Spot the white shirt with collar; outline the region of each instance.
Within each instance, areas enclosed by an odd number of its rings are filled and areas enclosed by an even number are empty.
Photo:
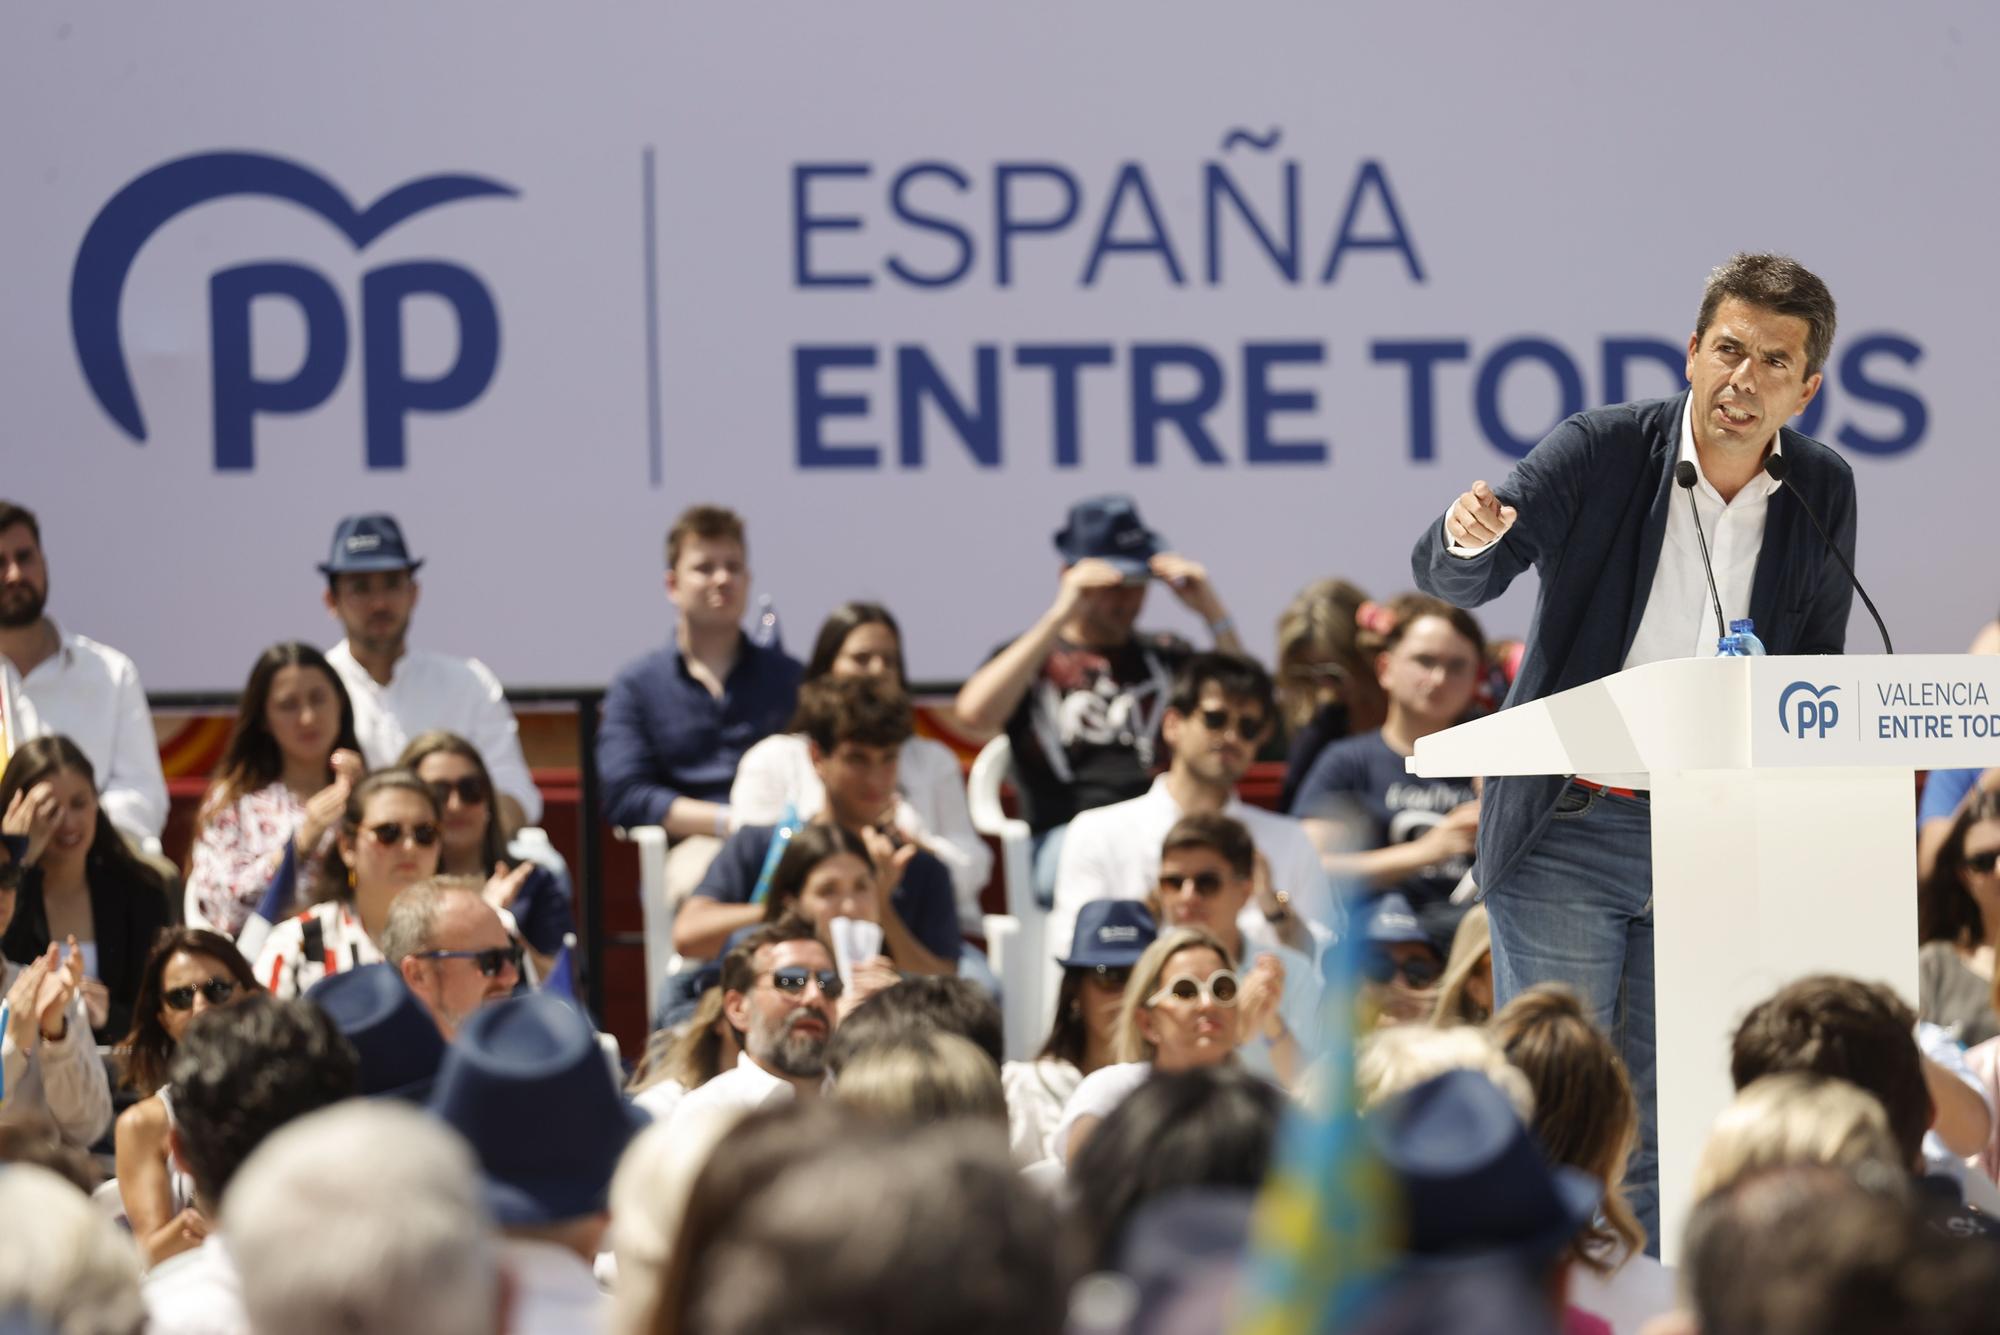
[[[1070,823],[1062,845],[1046,941],[1057,957],[1068,955],[1081,906],[1099,899],[1146,900],[1156,890],[1163,840],[1183,814],[1161,775],[1141,796],[1079,813]],[[1332,894],[1317,852],[1298,820],[1249,805],[1233,794],[1221,813],[1242,823],[1269,864],[1275,887],[1291,896],[1292,908],[1322,940],[1336,915]],[[1270,925],[1254,903],[1245,908],[1239,920],[1247,944],[1268,947],[1279,943]]]
[[[114,826],[134,839],[158,838],[166,822],[168,799],[150,707],[133,661],[116,649],[56,627],[60,647],[18,681],[18,694],[31,706],[19,727],[9,718],[12,746],[41,735],[60,734],[70,738],[92,763],[98,781],[101,805]]]
[[[370,770],[391,766],[411,739],[427,730],[444,729],[465,738],[479,751],[497,789],[520,804],[528,825],[538,822],[543,806],[521,751],[517,722],[496,676],[480,660],[409,648],[394,664],[388,685],[379,684],[357,660],[345,638],[325,655],[340,675],[353,703],[357,736]]]
[[[791,1082],[767,1071],[745,1052],[740,1053],[735,1067],[724,1072],[685,1094],[672,1109],[667,1125],[672,1126],[693,1115],[733,1109],[748,1112],[773,1103],[791,1100],[796,1092]]]
[[[210,1234],[201,1246],[172,1257],[153,1268],[144,1279],[141,1291],[148,1315],[147,1331],[154,1335],[250,1335],[251,1327],[243,1305],[240,1276],[219,1232]]]
[[[598,1285],[591,1264],[569,1248],[549,1241],[502,1236],[502,1257],[514,1287],[509,1329],[517,1335],[582,1335],[609,1330],[612,1310],[610,1297]]]

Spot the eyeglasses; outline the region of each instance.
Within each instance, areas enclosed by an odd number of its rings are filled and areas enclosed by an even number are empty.
[[[1085,966],[1076,970],[1087,980],[1111,990],[1122,990],[1129,981],[1132,970],[1130,966],[1096,965],[1098,966]]]
[[[836,1000],[843,994],[843,984],[836,970],[809,970],[797,965],[774,970],[768,977],[778,991],[789,994],[804,995],[809,982],[816,982],[823,997],[829,1001]]]
[[[197,985],[188,985],[166,990],[162,994],[162,1000],[169,1009],[179,1012],[192,1009],[197,992],[206,999],[211,1006],[221,1006],[235,994],[240,984],[233,979],[215,976]]]
[[[1261,714],[1250,714],[1238,715],[1224,708],[1212,708],[1198,711],[1197,716],[1205,728],[1212,732],[1219,733],[1230,731],[1240,740],[1252,743],[1262,736],[1268,720]]]
[[[488,978],[498,977],[509,967],[519,974],[524,960],[524,951],[521,945],[515,943],[502,947],[495,947],[478,950],[433,950],[414,953],[413,957],[421,959],[468,959],[473,961],[480,974]]]
[[[438,841],[440,834],[438,826],[427,822],[408,826],[396,822],[385,822],[364,828],[383,847],[394,847],[404,842],[406,838],[418,846],[429,847]]]
[[[456,794],[462,804],[467,806],[484,805],[488,800],[489,789],[485,781],[476,775],[467,774],[455,780],[431,780],[427,785],[440,809],[444,809],[452,795]]]
[[[1187,977],[1178,978],[1148,1000],[1148,1005],[1158,1005],[1164,998],[1191,1003],[1198,999],[1222,1006],[1235,1006],[1239,992],[1239,979],[1233,971],[1220,970],[1202,981]]]
[[[1963,863],[1967,869],[1983,874],[1991,874],[2000,863],[2000,848],[1964,856]]]
[[[1211,870],[1188,876],[1175,876],[1162,872],[1158,878],[1158,890],[1163,895],[1178,893],[1187,885],[1192,884],[1197,894],[1204,899],[1216,897],[1224,887],[1224,880],[1220,873]]]

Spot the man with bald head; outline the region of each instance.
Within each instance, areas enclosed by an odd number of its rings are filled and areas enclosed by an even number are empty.
[[[392,905],[381,943],[386,959],[398,968],[413,994],[423,1003],[448,1041],[455,1037],[460,1026],[480,1008],[511,995],[521,980],[522,949],[497,911],[482,897],[480,881],[467,877],[433,877],[402,892]]]

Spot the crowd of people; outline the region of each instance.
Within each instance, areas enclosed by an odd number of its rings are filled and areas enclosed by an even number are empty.
[[[699,504],[676,519],[664,543],[670,639],[611,679],[597,736],[605,822],[663,827],[675,963],[642,1056],[629,1067],[567,987],[576,928],[566,870],[534,831],[542,807],[499,682],[480,662],[411,646],[420,562],[389,515],[341,519],[322,573],[339,644],[274,643],[252,666],[183,866],[160,856],[166,794],[137,671],[119,651],[56,626],[37,516],[0,501],[0,1270],[0,1325],[46,1331],[1124,1332],[1226,1329],[1760,1334],[1989,1330],[2000,1305],[2000,1206],[2000,814],[1990,773],[1934,776],[1920,832],[1921,996],[1833,974],[1787,981],[1744,1017],[1725,1056],[1738,1094],[1706,1142],[1677,1271],[1661,1265],[1651,1071],[1627,1026],[1624,976],[1540,977],[1525,899],[1541,843],[1490,876],[1491,797],[1478,778],[1417,779],[1404,768],[1418,741],[1550,681],[1549,649],[1490,640],[1469,611],[1551,540],[1520,491],[1477,484],[1418,545],[1419,591],[1379,600],[1336,578],[1307,584],[1281,618],[1274,671],[1249,655],[1215,584],[1118,496],[1079,501],[1054,536],[1059,575],[1048,610],[969,673],[952,706],[966,735],[1007,736],[1059,981],[1047,1034],[1008,1035],[978,930],[994,857],[972,824],[958,756],[918,731],[896,616],[868,601],[833,608],[803,664],[747,629],[750,539],[740,515]],[[1207,626],[1203,647],[1139,628],[1156,582]],[[1690,379],[1707,329],[1759,328],[1759,298],[1726,289],[1690,342]],[[1645,797],[1583,778],[1550,790],[1562,811]],[[1278,810],[1245,802],[1238,787],[1257,761],[1284,763]],[[1730,369],[1720,422],[1738,424],[1759,400]]]

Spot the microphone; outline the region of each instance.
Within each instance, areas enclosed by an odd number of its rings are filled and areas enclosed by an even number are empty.
[[[1796,488],[1788,488],[1801,509],[1841,566],[1875,622],[1887,653],[1892,655],[1894,650],[1885,624],[1874,604],[1859,581],[1853,567]],[[1781,454],[1773,453],[1765,458],[1762,469],[1776,484],[1785,485],[1790,463]]]
[[[1674,475],[1676,484],[1686,492],[1698,539],[1700,552],[1711,593],[1719,640],[1726,639],[1729,633],[1722,609],[1709,551],[1700,522],[1694,490],[1698,480],[1698,471],[1694,462],[1684,459],[1676,464]]]

